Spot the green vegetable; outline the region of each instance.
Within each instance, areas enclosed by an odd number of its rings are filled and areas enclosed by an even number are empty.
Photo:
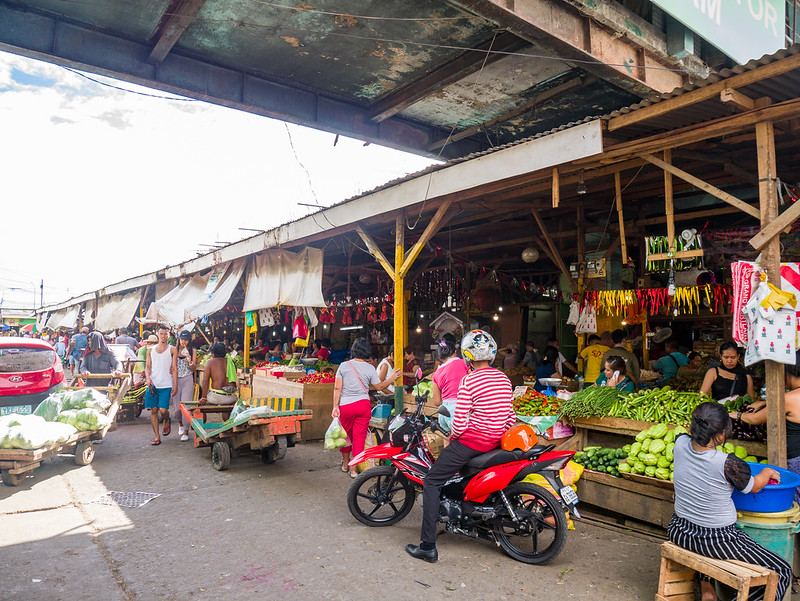
[[[669,443],[666,447],[664,454],[665,458],[671,462],[672,462],[674,458],[673,453],[674,447],[674,443]]]
[[[632,446],[631,444],[627,444],[623,446],[622,449],[626,455],[629,453],[630,453]]]
[[[665,434],[664,439],[665,443],[671,443],[674,441],[675,437],[675,429],[671,429]]]
[[[645,453],[644,455],[640,455],[640,460],[647,466],[654,466],[658,463],[658,459],[655,454],[649,453]]]
[[[644,430],[636,435],[635,439],[637,443],[638,442],[642,443],[648,436],[648,430]]]
[[[655,473],[657,468],[653,465],[645,467],[645,475],[649,477],[655,477]]]
[[[642,443],[637,441],[638,442],[636,442],[632,444],[628,454],[635,457],[641,450],[642,447]]]
[[[725,442],[723,445],[723,452],[727,454],[730,454],[735,452],[735,446],[730,442]]]
[[[744,460],[745,462],[754,463],[758,462],[757,458],[755,456],[749,455],[744,458]]]
[[[768,462],[768,460],[767,459],[763,459],[758,462],[762,464],[767,464]]]
[[[658,454],[665,450],[667,444],[661,439],[654,439],[650,445],[649,449],[648,449],[650,453],[654,454]]]
[[[664,468],[657,468],[654,472],[654,476],[659,479],[663,480],[667,480],[670,479],[670,472],[668,469]]]
[[[640,461],[637,460],[634,464],[633,470],[633,473],[639,474],[643,474],[645,471],[646,467],[644,463]]]
[[[659,439],[664,437],[668,431],[667,425],[663,423],[659,423],[650,428],[649,436],[654,439]]]
[[[644,452],[649,452],[650,447],[653,441],[653,440],[649,438],[645,438],[642,443],[642,448],[640,449]]]
[[[34,415],[40,416],[49,422],[55,422],[58,414],[62,409],[62,400],[60,396],[56,395],[50,395],[40,403],[34,412]]]
[[[658,468],[667,468],[670,466],[671,462],[670,460],[663,456],[658,458],[657,465]]]
[[[742,459],[744,459],[748,455],[747,451],[744,447],[740,446],[735,446],[733,451],[736,456]]]

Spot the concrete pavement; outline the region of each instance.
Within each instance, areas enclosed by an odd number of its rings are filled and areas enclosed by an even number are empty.
[[[91,465],[79,468],[70,457],[58,457],[44,464],[19,487],[0,486],[0,597],[5,601],[64,601],[88,598],[112,601],[295,599],[384,599],[388,600],[447,599],[581,599],[627,601],[654,598],[659,564],[658,540],[578,521],[561,555],[546,566],[528,566],[512,560],[492,544],[447,534],[439,538],[440,563],[431,565],[408,557],[403,550],[405,543],[418,541],[422,509],[416,506],[404,521],[390,528],[368,528],[355,521],[347,510],[345,495],[351,480],[338,469],[338,453],[323,452],[321,443],[302,444],[288,450],[285,459],[268,466],[252,454],[236,457],[228,471],[218,472],[211,467],[210,452],[178,441],[177,428],[156,447],[151,447],[152,431],[145,417],[108,434]],[[108,491],[161,493],[138,509],[92,503]]]

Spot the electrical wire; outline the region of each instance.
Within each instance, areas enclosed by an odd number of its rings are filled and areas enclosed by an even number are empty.
[[[389,17],[362,15],[356,15],[348,13],[342,13],[330,11],[324,11],[304,6],[289,6],[261,0],[251,0],[251,2],[291,11],[317,14],[321,15],[339,17],[347,19],[383,21],[418,22],[442,22],[462,20],[478,20],[486,22],[485,18],[474,15],[467,14],[456,17]]]
[[[139,95],[141,96],[159,99],[189,102],[195,102],[199,100],[190,98],[155,95],[124,88],[105,82],[98,80],[78,71],[62,65],[63,69],[97,84],[121,91]]]
[[[598,245],[594,252],[598,252],[607,232],[616,203],[616,194],[612,201],[611,208],[609,212],[603,232],[599,240]],[[639,168],[632,178],[630,180],[620,191],[620,195],[632,184],[641,172],[645,165],[643,163]]]

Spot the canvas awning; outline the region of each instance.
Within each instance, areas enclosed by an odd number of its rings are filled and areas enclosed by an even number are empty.
[[[44,327],[52,330],[56,330],[59,328],[73,328],[76,326],[78,317],[80,311],[81,305],[77,304],[65,309],[62,309],[51,314],[48,318]]]
[[[219,311],[225,306],[239,282],[244,270],[245,260],[241,259],[217,267],[203,275],[196,275],[184,281],[151,304],[143,321],[148,322],[159,322],[179,326]]]
[[[127,327],[133,318],[139,306],[142,296],[142,290],[138,290],[124,295],[113,295],[99,299],[97,314],[94,320],[94,329],[103,332],[107,332],[117,328]]]
[[[244,304],[244,311],[252,311],[279,306],[312,307],[322,307],[327,306],[322,294],[323,251],[315,248],[307,248],[298,253],[280,250],[265,251],[255,256],[248,273],[247,286]]]

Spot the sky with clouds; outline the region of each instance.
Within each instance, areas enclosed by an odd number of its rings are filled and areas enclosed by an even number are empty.
[[[341,137],[334,148],[334,135],[206,103],[164,98],[164,93],[89,74],[94,79],[126,90],[100,85],[62,67],[0,52],[0,163],[2,234],[0,238],[0,299],[4,308],[28,307],[39,302],[39,284],[43,279],[45,305],[195,257],[202,244],[235,241],[253,234],[237,228],[269,229],[314,211],[297,203],[333,204],[429,165],[431,160]],[[154,99],[134,92],[161,96]]]

